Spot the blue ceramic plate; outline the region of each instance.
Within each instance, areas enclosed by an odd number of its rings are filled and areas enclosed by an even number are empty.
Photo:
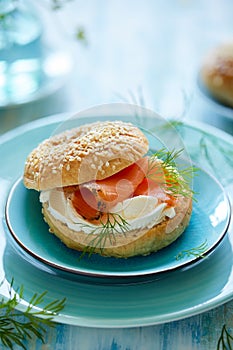
[[[14,289],[24,285],[24,295],[17,308],[25,310],[33,294],[48,291],[44,298],[44,303],[48,304],[52,300],[66,298],[65,309],[54,319],[59,322],[90,327],[130,327],[157,324],[171,321],[194,315],[218,306],[232,299],[233,295],[233,225],[231,220],[227,233],[213,251],[198,264],[194,264],[191,269],[178,269],[168,274],[158,274],[146,284],[149,277],[142,283],[136,276],[134,284],[93,283],[93,278],[64,272],[41,262],[25,252],[15,241],[10,233],[5,220],[5,208],[6,202],[13,185],[22,174],[25,158],[30,151],[45,138],[50,136],[67,117],[63,115],[43,119],[24,126],[0,137],[0,158],[3,165],[0,168],[0,280],[6,279],[0,286],[0,295],[4,298],[9,298],[9,285],[14,277]],[[195,163],[217,178],[233,203],[233,162],[232,158],[233,138],[217,129],[199,123],[185,124],[179,123],[176,127],[176,132],[181,138],[186,149]],[[225,198],[222,191],[211,177],[202,172],[201,176],[206,177],[211,182],[225,202]],[[119,106],[114,106],[112,113],[108,113],[109,118],[122,115]],[[204,190],[210,203],[213,198],[209,190],[209,186],[207,182]],[[171,141],[170,126],[160,130]],[[155,120],[150,120],[144,115],[144,124],[155,125]],[[205,213],[205,208],[202,204],[204,211],[199,217],[210,217],[209,213]],[[22,192],[19,182],[11,196],[17,191]],[[29,218],[28,224],[31,228],[35,227],[33,221]],[[200,199],[204,204],[206,200],[202,195]],[[215,218],[221,216],[221,209],[219,215],[215,212]],[[213,204],[208,204],[208,208],[212,208]],[[34,206],[38,207],[37,198]],[[197,206],[194,215],[199,211]],[[19,203],[17,209],[22,210]],[[102,279],[109,281],[110,277]]]
[[[214,249],[221,240],[226,232],[229,224],[230,214],[230,208],[229,203],[222,187],[214,178],[199,168],[194,180],[194,192],[196,193],[191,220],[190,224],[184,233],[177,241],[166,248],[160,251],[147,256],[142,256],[124,259],[104,257],[94,254],[90,257],[87,255],[80,258],[81,253],[68,248],[55,236],[49,233],[47,224],[44,221],[41,212],[41,205],[39,201],[39,195],[37,191],[29,190],[25,188],[21,179],[16,182],[11,191],[7,202],[6,211],[6,218],[9,229],[18,244],[30,254],[41,261],[52,266],[69,272],[102,277],[120,277],[143,276],[157,273],[166,272],[179,268],[190,265],[200,260]]]

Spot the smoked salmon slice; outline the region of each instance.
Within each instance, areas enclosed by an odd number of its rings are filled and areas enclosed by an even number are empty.
[[[134,192],[134,196],[145,195],[151,196],[155,196],[159,201],[160,202],[167,203],[168,206],[174,206],[177,199],[173,196],[164,191],[163,187],[160,186],[162,185],[157,183],[153,180],[145,177]]]
[[[148,157],[144,157],[135,163],[115,174],[102,180],[88,182],[78,186],[72,194],[71,198],[73,206],[79,215],[92,222],[97,222],[102,219],[105,213],[109,213],[116,204],[134,196],[145,195],[152,196],[156,196],[160,202],[166,203],[170,206],[174,205],[176,200],[175,197],[166,192],[163,187],[166,180],[166,176],[164,170],[159,162],[150,163]]]
[[[132,197],[136,189],[146,176],[148,169],[148,157],[143,158],[117,173],[105,179],[101,180],[93,181],[80,185],[77,190],[73,193],[71,198],[73,206],[78,213],[88,220],[96,220],[100,217],[101,213],[107,212],[118,203],[128,198]]]

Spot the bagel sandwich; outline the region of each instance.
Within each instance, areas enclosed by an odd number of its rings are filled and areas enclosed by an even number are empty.
[[[117,121],[101,121],[80,126],[50,137],[37,146],[28,156],[25,163],[23,179],[25,186],[29,189],[40,191],[40,199],[43,216],[49,227],[49,231],[55,235],[69,248],[83,252],[94,253],[119,258],[127,258],[140,255],[146,255],[159,250],[169,245],[182,235],[189,223],[192,211],[192,191],[175,165],[173,154],[160,151],[149,156],[149,142],[144,133],[137,127],[132,124],[116,120]]]

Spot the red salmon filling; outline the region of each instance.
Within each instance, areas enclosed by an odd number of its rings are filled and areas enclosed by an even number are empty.
[[[72,204],[78,214],[87,220],[97,223],[102,220],[105,214],[110,212],[113,207],[118,203],[130,198],[141,195],[156,196],[161,204],[165,202],[169,206],[174,206],[175,204],[176,198],[165,191],[162,185],[166,180],[166,176],[160,162],[154,162],[152,167],[148,157],[144,157],[135,163],[115,174],[102,180],[92,181],[77,186],[69,187],[69,189],[64,188],[65,192],[71,190],[71,197]]]

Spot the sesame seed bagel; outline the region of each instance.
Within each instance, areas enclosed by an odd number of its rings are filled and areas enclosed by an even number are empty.
[[[149,229],[143,229],[128,231],[125,233],[115,233],[113,237],[107,237],[104,243],[104,246],[100,248],[96,247],[93,240],[97,236],[94,234],[87,234],[82,231],[78,232],[71,229],[65,224],[54,217],[48,209],[48,204],[43,202],[43,208],[42,210],[44,217],[50,228],[50,232],[54,234],[69,248],[81,251],[91,251],[94,246],[94,252],[104,256],[109,256],[119,258],[127,258],[139,255],[147,255],[153,252],[155,252],[169,245],[177,239],[184,231],[188,225],[190,220],[192,209],[192,202],[191,198],[181,196],[177,198],[176,209],[176,214],[172,219],[166,218],[160,223]]]
[[[114,174],[140,159],[148,150],[148,141],[144,134],[135,126],[130,123],[126,123],[121,121],[104,121],[85,125],[69,130],[53,136],[43,142],[29,154],[26,161],[24,171],[24,183],[27,188],[34,189],[38,191],[68,186],[77,185],[93,180],[101,180]]]
[[[205,59],[201,68],[200,76],[203,84],[214,98],[223,103],[233,107],[233,43],[229,44],[225,44],[219,46],[209,53]]]

